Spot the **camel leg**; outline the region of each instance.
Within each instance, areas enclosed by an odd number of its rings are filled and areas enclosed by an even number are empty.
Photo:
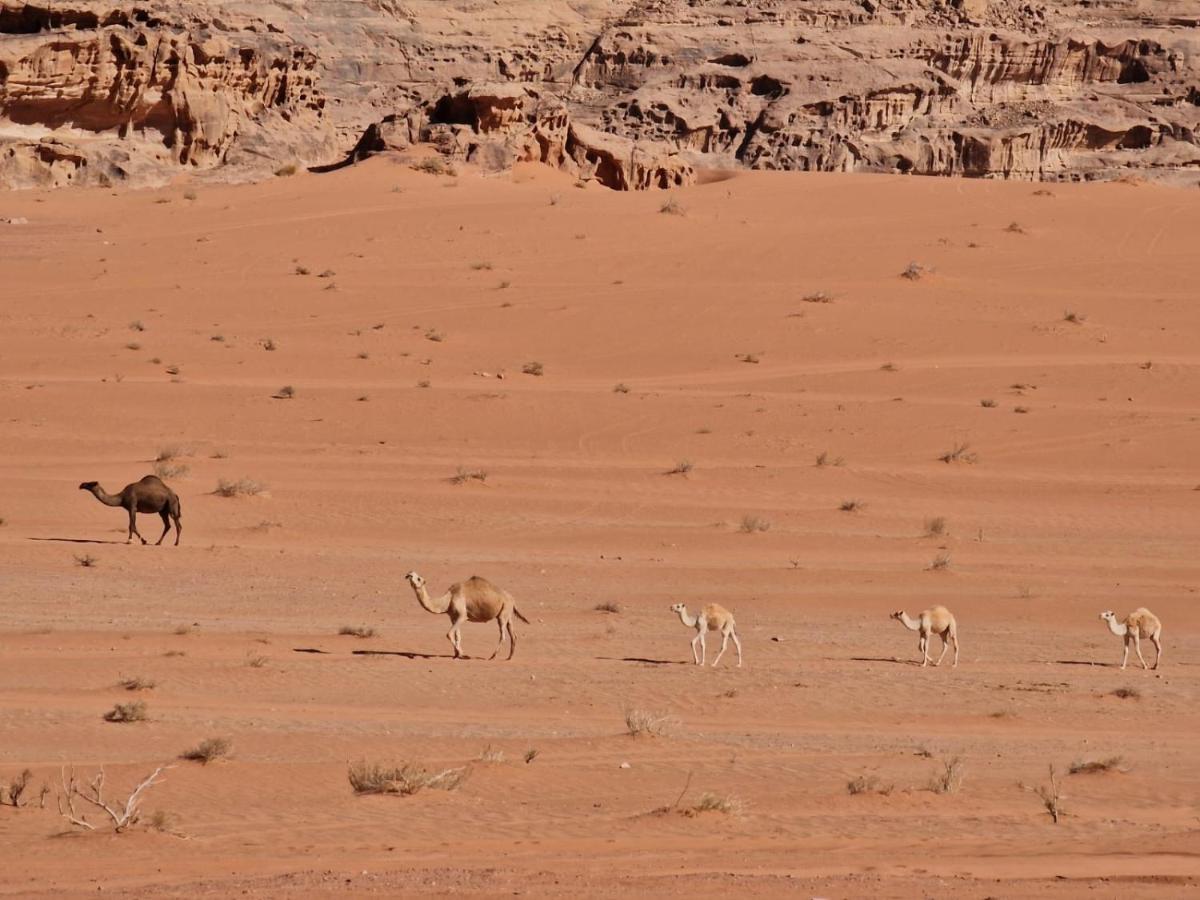
[[[942,649],[941,653],[937,659],[933,664],[935,667],[939,666],[947,651],[948,647],[948,638],[946,634],[939,635],[942,641]]]
[[[1135,632],[1133,637],[1135,650],[1139,660],[1143,666],[1144,669],[1150,669],[1145,660],[1140,647],[1140,635]]]
[[[1157,633],[1151,636],[1151,640],[1155,647],[1156,651],[1156,657],[1155,662],[1152,667],[1154,670],[1158,668],[1162,653],[1160,635]]]
[[[921,652],[923,660],[921,666],[924,667],[928,665],[930,658],[927,650],[928,640],[926,636],[922,635],[919,639],[919,651]]]
[[[174,545],[178,546],[180,541],[181,533],[181,527],[180,518],[177,516],[173,516],[173,519],[176,533]]]
[[[147,542],[140,534],[136,526],[136,511],[132,508],[129,512],[129,533],[127,539],[127,543],[131,542],[135,534],[144,546]]]
[[[950,636],[953,643],[954,652],[953,667],[957,667],[959,658],[959,645],[956,632],[952,632]]]
[[[720,650],[711,667],[716,667],[725,651],[729,641],[729,635],[726,631],[722,636],[722,642]]]
[[[505,623],[502,617],[497,617],[497,621],[499,628],[499,640],[493,653],[489,658],[489,660],[494,660],[500,649],[504,641]]]
[[[461,637],[458,623],[454,622],[451,628],[447,634],[447,637],[451,642],[454,652],[454,659],[462,658],[461,645]]]
[[[732,632],[731,636],[734,642],[738,657],[737,667],[742,667],[742,650],[740,642],[736,632]]]
[[[165,509],[159,513],[163,522],[163,531],[155,545],[159,546],[170,530],[170,520],[168,511]]]
[[[701,640],[701,634],[698,633],[691,643],[691,647],[693,654],[694,663],[700,666],[700,659],[696,644]]]
[[[706,658],[706,630],[700,632],[698,636],[700,644],[700,659],[698,664],[702,666],[705,664]]]
[[[1122,662],[1120,667],[1123,671],[1126,667],[1129,653],[1130,642],[1131,638],[1127,635],[1124,640],[1124,649]]]
[[[507,659],[511,660],[515,652],[515,644],[516,642],[511,620],[506,624],[506,629],[508,633],[510,645],[510,651]]]

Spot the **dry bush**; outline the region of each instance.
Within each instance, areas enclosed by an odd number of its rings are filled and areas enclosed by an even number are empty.
[[[741,520],[739,527],[740,532],[749,534],[768,531],[771,526],[771,522],[756,515],[746,514]]]
[[[605,601],[595,605],[593,610],[597,611],[615,614],[619,614],[621,611],[621,607],[616,602],[610,601]]]
[[[1026,414],[1030,412],[1030,408],[1023,406],[1015,406],[1013,412],[1019,414]]]
[[[319,278],[326,279],[334,277],[337,273],[331,269],[326,269],[319,273],[317,277]]]
[[[268,657],[260,654],[248,654],[245,662],[246,666],[253,668],[263,668],[269,660]]]
[[[894,789],[894,785],[882,783],[878,777],[873,775],[859,775],[847,782],[847,790],[849,794],[854,795],[869,793],[876,793],[886,796],[891,794]]]
[[[273,338],[263,338],[258,342],[264,351],[274,351],[277,349],[278,345]]]
[[[76,554],[74,557],[76,564],[82,567],[88,568],[96,566],[98,562],[97,558],[89,554]]]
[[[301,276],[306,276],[311,274],[311,270],[306,266],[298,264],[294,268],[294,274]]]
[[[984,399],[980,401],[980,406],[984,408],[995,408],[998,406],[998,402],[993,399]]]
[[[288,177],[297,174],[298,170],[297,164],[293,163],[287,163],[274,171],[275,176],[280,177]]]
[[[193,451],[193,447],[176,444],[168,444],[160,447],[157,452],[155,458],[155,462],[168,462],[183,457],[192,455]]]
[[[931,562],[927,569],[930,571],[946,571],[950,566],[951,559],[949,553],[939,553]]]
[[[123,804],[110,805],[103,797],[105,777],[104,768],[85,786],[79,785],[73,766],[68,777],[66,767],[61,770],[60,779],[61,789],[57,799],[59,814],[73,825],[90,830],[95,830],[95,826],[88,822],[85,815],[76,810],[76,801],[82,801],[101,810],[109,817],[115,832],[119,833],[136,824],[140,821],[142,795],[152,786],[161,783],[160,773],[174,766],[161,766],[135,786]]]
[[[930,537],[944,536],[947,532],[947,523],[945,517],[939,516],[927,519],[925,523],[925,536]]]
[[[963,768],[960,758],[956,757],[950,760],[942,760],[942,770],[935,773],[930,782],[929,789],[935,793],[940,794],[955,793],[961,785],[963,776],[962,772]]]
[[[439,156],[433,156],[424,158],[411,165],[412,170],[428,174],[454,176],[457,174],[456,169]]]
[[[681,474],[682,475],[686,475],[691,472],[694,466],[690,460],[681,460],[671,469],[667,470],[664,474],[671,475]]]
[[[625,721],[628,733],[632,736],[661,736],[667,733],[675,724],[674,718],[665,713],[634,708],[630,708],[625,711]]]
[[[1119,754],[1102,760],[1091,760],[1087,761],[1077,760],[1072,763],[1068,770],[1068,775],[1106,773],[1112,771],[1124,772],[1128,771],[1124,757]]]
[[[693,816],[708,812],[716,812],[724,814],[738,814],[743,810],[743,803],[736,797],[718,795],[705,791],[694,805],[687,809],[681,811],[684,815]]]
[[[1069,310],[1064,312],[1063,317],[1063,321],[1074,324],[1081,324],[1087,319],[1086,315],[1080,314]]]
[[[232,748],[232,741],[224,737],[212,737],[202,741],[197,745],[183,752],[180,757],[186,760],[199,762],[206,765],[214,760],[227,757]]]
[[[1127,686],[1118,688],[1112,691],[1111,695],[1121,699],[1140,699],[1142,695],[1140,691],[1136,688]]]
[[[482,483],[486,482],[488,475],[487,471],[479,469],[470,469],[460,466],[454,475],[448,479],[452,484],[459,485],[464,484],[472,480],[478,481]]]
[[[293,399],[295,395],[295,390],[293,386],[289,385],[284,385],[276,393],[272,395],[272,399]]]
[[[542,376],[544,373],[544,367],[542,363],[537,361],[532,361],[525,364],[522,368],[522,373],[535,376]]]
[[[124,345],[126,349],[133,351],[137,351],[141,349],[141,344],[137,342],[129,342]]]
[[[138,691],[154,689],[158,684],[155,680],[141,676],[128,676],[119,678],[118,686],[128,691]]]
[[[1006,232],[1018,234],[1026,234],[1024,227],[1014,220],[1005,229]]]
[[[249,496],[258,495],[266,489],[266,485],[258,481],[247,478],[242,478],[237,480],[220,479],[214,492],[217,496],[226,497]]]
[[[1044,807],[1051,817],[1054,823],[1058,823],[1061,816],[1065,814],[1061,804],[1063,796],[1061,792],[1061,779],[1057,774],[1055,767],[1051,764],[1049,768],[1049,784],[1036,786],[1032,789],[1042,801]]]
[[[833,302],[833,296],[829,293],[825,291],[816,291],[803,296],[801,300],[807,303],[828,304]]]
[[[526,764],[530,764],[539,754],[539,750],[532,748],[525,752],[523,759]]]
[[[498,764],[504,762],[505,756],[503,751],[488,744],[480,753],[478,757],[479,762],[491,764]]]
[[[865,504],[858,500],[852,499],[843,501],[838,508],[842,511],[849,512],[856,512],[865,508]]]
[[[226,339],[224,335],[220,334],[214,334],[209,337],[211,342],[215,342],[224,343]]]
[[[190,467],[184,464],[174,464],[167,462],[157,462],[154,467],[154,474],[162,479],[180,478],[186,476],[190,471]]]
[[[373,627],[365,626],[358,626],[342,625],[337,634],[345,636],[352,636],[363,639],[375,637],[377,633]]]
[[[839,467],[844,465],[844,458],[839,456],[835,457],[827,451],[823,451],[815,457],[815,465],[818,467],[825,467],[830,466]]]
[[[881,371],[892,372],[897,372],[899,368],[894,362],[888,362],[881,365],[880,368]]]
[[[908,280],[915,281],[920,280],[924,275],[932,270],[914,261],[909,263],[905,270],[900,273],[902,277]]]
[[[177,626],[172,632],[176,635],[181,636],[190,634],[192,629],[190,625],[184,623]]]
[[[977,454],[970,450],[970,444],[963,442],[955,444],[952,448],[938,457],[939,460],[947,464],[957,462],[962,462],[970,464],[977,462],[978,458]]]
[[[356,794],[396,794],[410,796],[423,789],[454,790],[462,784],[468,774],[465,768],[452,768],[433,773],[416,764],[404,763],[398,766],[388,766],[362,761],[350,765],[347,778]]]
[[[112,723],[128,723],[144,721],[148,720],[147,706],[144,701],[133,701],[126,703],[117,703],[109,712],[104,715],[105,720]]]
[[[479,261],[471,264],[470,268],[475,271],[491,271],[494,267],[492,263],[488,261]]]
[[[735,358],[745,363],[754,364],[759,364],[761,361],[759,355],[754,353],[744,353],[742,354],[736,354]]]
[[[129,329],[139,332],[143,332],[145,329],[143,322],[139,320],[135,320],[129,323]]]
[[[445,338],[445,334],[434,329],[430,329],[425,332],[424,337],[431,342],[444,342]]]
[[[630,387],[623,383],[618,383],[613,387],[613,392],[618,393],[626,394],[630,392]]]
[[[681,216],[686,215],[686,209],[678,201],[675,197],[669,197],[660,207],[660,213],[664,214]]]
[[[0,785],[0,805],[7,803],[15,808],[19,808],[28,805],[28,801],[23,799],[25,793],[32,781],[33,777],[32,771],[26,768],[7,785]],[[44,808],[45,797],[49,790],[44,784],[40,796],[41,804]]]

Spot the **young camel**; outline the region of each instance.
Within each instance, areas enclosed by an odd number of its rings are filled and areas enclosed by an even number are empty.
[[[461,648],[461,623],[463,619],[473,622],[487,622],[495,619],[499,626],[499,643],[489,659],[494,659],[503,643],[506,630],[511,644],[508,659],[512,659],[515,649],[515,635],[512,628],[512,619],[514,615],[526,624],[532,624],[518,610],[511,595],[483,578],[474,576],[463,582],[453,584],[443,595],[435,599],[430,599],[425,586],[425,580],[413,570],[405,576],[413,588],[419,603],[428,613],[449,615],[451,628],[447,635],[453,646],[455,659],[465,658]]]
[[[731,638],[736,648],[738,657],[737,668],[742,666],[742,651],[733,616],[728,610],[717,604],[704,605],[695,617],[689,616],[685,603],[677,603],[670,607],[671,611],[677,613],[685,626],[696,629],[697,634],[691,643],[694,660],[697,665],[703,665],[706,658],[706,632],[711,631],[719,631],[722,636],[722,647],[711,666],[716,667]],[[697,642],[701,649],[697,652]]]
[[[949,644],[953,642],[954,652],[953,667],[957,667],[959,654],[956,619],[944,606],[935,606],[920,613],[916,619],[910,618],[905,611],[899,610],[891,614],[891,618],[899,620],[909,631],[919,631],[919,649],[923,656],[922,667],[927,666],[931,659],[928,647],[930,634],[940,635],[943,644],[941,653],[933,665],[938,666],[944,657]]]
[[[1162,656],[1161,639],[1162,626],[1159,619],[1146,608],[1138,608],[1128,615],[1123,621],[1119,621],[1111,610],[1100,614],[1099,618],[1105,621],[1113,634],[1124,638],[1124,651],[1121,666],[1122,670],[1126,668],[1131,642],[1144,669],[1149,668],[1157,669]],[[1142,637],[1150,638],[1156,649],[1156,658],[1153,667],[1148,667],[1141,651],[1140,642]]]
[[[139,533],[136,526],[136,513],[158,513],[162,518],[164,529],[155,545],[160,545],[170,529],[172,519],[176,532],[175,545],[179,544],[181,533],[181,508],[179,498],[164,482],[154,475],[147,475],[137,482],[128,485],[118,494],[110,495],[95,481],[81,483],[78,488],[88,491],[107,506],[121,507],[128,511],[129,521],[127,543],[131,543],[135,534],[144,545],[148,543]]]

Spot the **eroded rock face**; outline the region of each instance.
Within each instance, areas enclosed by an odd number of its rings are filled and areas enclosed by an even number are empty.
[[[1200,182],[1200,0],[511,0],[499,4],[449,0],[211,0],[100,3],[0,0],[0,185],[159,178],[180,166],[255,176],[289,160],[315,165],[422,142],[491,170],[534,158],[624,190],[686,183],[700,167],[865,171],[1050,180],[1110,177],[1124,169],[1167,180]]]

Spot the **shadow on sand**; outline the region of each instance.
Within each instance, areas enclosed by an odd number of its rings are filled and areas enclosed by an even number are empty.
[[[612,658],[612,657],[596,657],[597,660],[610,661],[631,662],[636,663],[658,665],[686,665],[685,661],[679,660],[669,660],[635,657]]]
[[[1061,665],[1111,667],[1117,667],[1117,663],[1105,662],[1101,662],[1077,660],[1057,660],[1054,664]]]
[[[849,661],[887,663],[910,666],[921,666],[918,661],[910,659],[902,659],[894,657],[851,657]]]
[[[378,656],[397,656],[409,659],[453,659],[453,654],[431,654],[403,651],[365,650],[360,649],[351,651],[353,655]],[[461,659],[472,659],[472,657],[464,655]]]
[[[32,537],[27,540],[43,542],[62,542],[82,544],[94,544],[123,545],[129,542],[124,541],[57,537]]]

